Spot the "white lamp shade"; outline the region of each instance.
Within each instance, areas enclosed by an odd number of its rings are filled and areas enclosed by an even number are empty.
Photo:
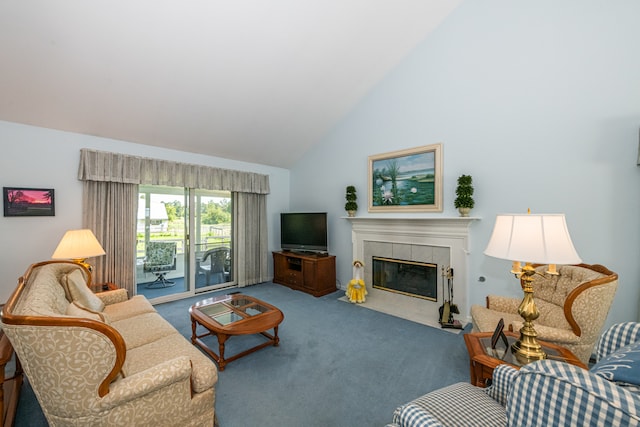
[[[506,215],[497,215],[492,235],[484,253],[495,258],[543,264],[576,264],[582,262],[574,247],[569,234],[564,214],[508,214]]]
[[[106,255],[104,250],[91,230],[87,229],[80,229],[78,230],[70,230],[66,232],[57,247],[52,256],[53,259],[84,259],[92,257]]]

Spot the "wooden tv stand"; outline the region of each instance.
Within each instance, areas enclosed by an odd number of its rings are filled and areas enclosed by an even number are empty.
[[[335,256],[327,255],[305,254],[284,251],[282,252],[273,252],[274,266],[274,275],[273,282],[284,285],[292,289],[302,291],[318,297],[334,292],[336,287]]]

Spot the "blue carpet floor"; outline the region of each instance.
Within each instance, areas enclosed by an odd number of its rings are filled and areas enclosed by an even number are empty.
[[[266,348],[230,363],[219,376],[216,392],[216,409],[221,427],[341,427],[380,427],[391,421],[395,407],[434,389],[456,382],[469,380],[469,361],[462,334],[454,334],[339,301],[344,291],[317,298],[270,282],[239,289],[243,293],[255,296],[277,306],[284,312],[285,318],[279,329],[280,346]],[[157,310],[187,338],[192,334],[187,308],[198,300],[214,294],[156,305]],[[23,388],[15,426],[46,426],[44,418],[27,382]],[[231,337],[227,343],[227,356],[257,344],[261,336]]]

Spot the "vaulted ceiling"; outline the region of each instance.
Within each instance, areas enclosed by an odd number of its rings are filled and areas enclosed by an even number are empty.
[[[433,31],[462,0],[146,0],[124,1],[102,0],[5,0],[0,3],[0,120],[13,122],[287,168],[336,125],[377,82]]]

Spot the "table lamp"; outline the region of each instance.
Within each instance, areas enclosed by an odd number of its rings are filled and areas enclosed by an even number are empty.
[[[524,320],[523,326],[520,330],[520,337],[512,346],[512,350],[516,357],[521,363],[525,363],[546,358],[546,354],[536,339],[537,334],[532,322],[540,316],[534,300],[532,284],[536,271],[531,263],[550,265],[547,274],[556,274],[556,264],[576,264],[581,262],[570,238],[564,214],[529,214],[513,214],[497,215],[492,235],[484,253],[489,256],[513,261],[511,272],[521,281],[524,297],[519,307],[518,311]],[[526,264],[522,267],[523,260]]]
[[[86,261],[87,258],[105,255],[104,250],[91,230],[87,229],[79,229],[77,230],[70,230],[66,232],[52,255],[52,259],[70,259],[84,266],[91,272],[92,268]]]

